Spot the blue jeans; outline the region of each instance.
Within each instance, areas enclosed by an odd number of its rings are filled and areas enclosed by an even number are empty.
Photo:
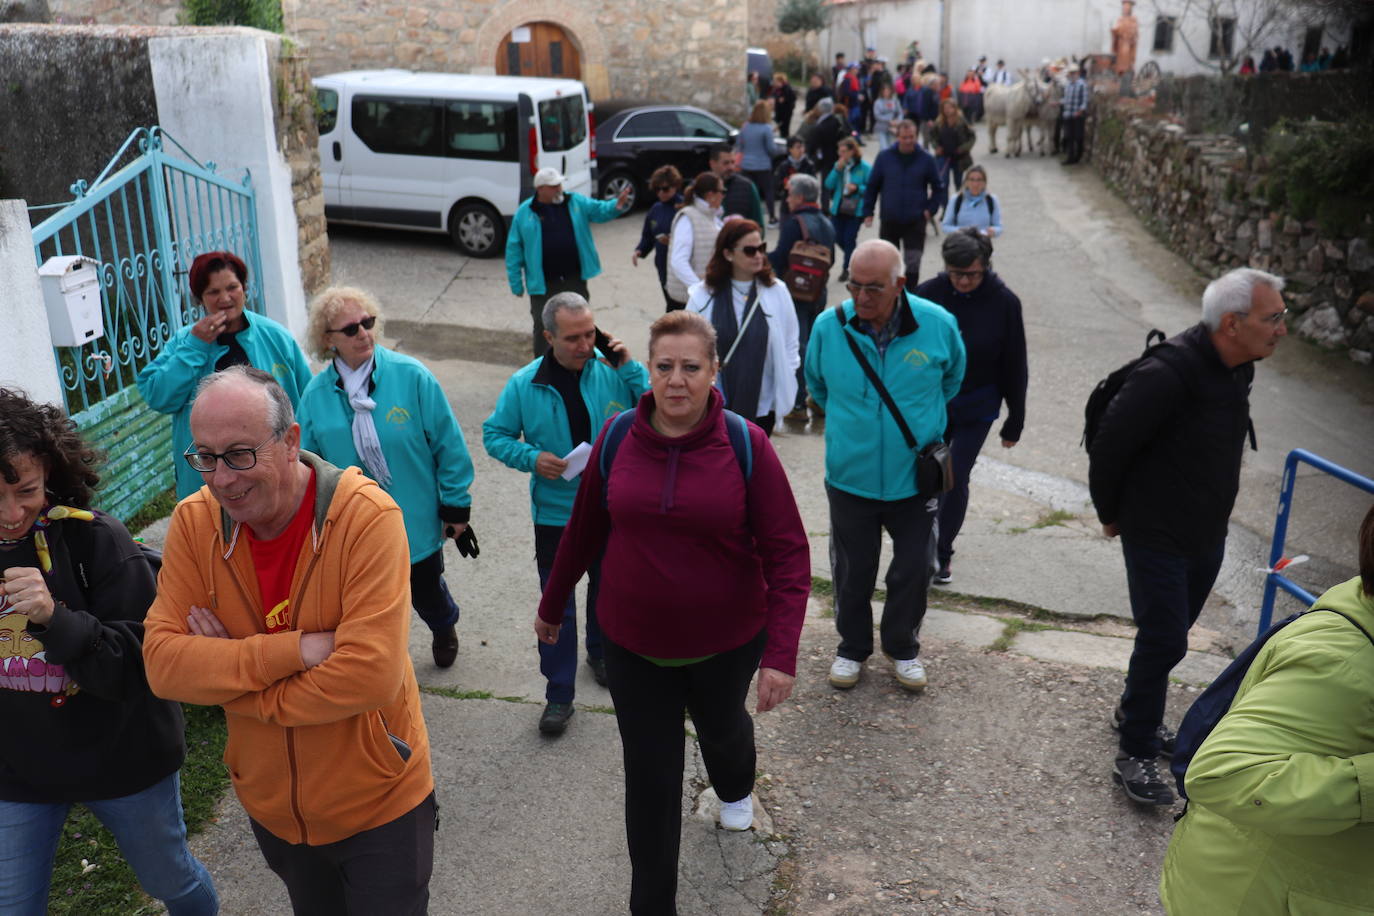
[[[837,214],[831,217],[836,233],[836,243],[844,255],[842,269],[847,272],[852,255],[857,243],[857,238],[863,218],[850,216],[843,216]]]
[[[546,702],[570,703],[574,700],[578,653],[575,590],[569,593],[564,609],[564,617],[557,644],[551,645],[539,642],[540,672],[547,679]],[[604,655],[601,631],[596,618],[595,608],[600,579],[600,569],[598,561],[589,571],[586,616],[586,649],[589,658],[601,659]],[[535,525],[536,560],[542,593],[551,572],[559,541],[564,530],[563,526]]]
[[[111,833],[146,893],[164,902],[170,916],[199,916],[218,913],[218,898],[209,873],[188,850],[179,789],[179,773],[173,773],[141,792],[119,798],[82,802]],[[44,916],[54,862],[62,827],[73,803],[32,803],[0,801],[0,912],[10,916]]]
[[[1155,757],[1160,750],[1156,729],[1162,724],[1165,711],[1169,672],[1187,655],[1189,630],[1198,617],[1220,569],[1224,553],[1224,540],[1208,551],[1190,557],[1139,546],[1123,535],[1121,539],[1132,612],[1137,631],[1120,704],[1124,716],[1120,730],[1120,750],[1134,757]]]
[[[435,633],[442,633],[457,624],[461,610],[451,595],[443,575],[445,567],[442,546],[432,554],[410,566],[411,595],[412,605],[426,625]]]

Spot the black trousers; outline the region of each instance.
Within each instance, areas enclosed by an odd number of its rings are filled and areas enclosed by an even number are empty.
[[[1069,117],[1064,120],[1064,144],[1067,163],[1075,163],[1081,160],[1084,152],[1084,141],[1086,114],[1075,117]]]
[[[831,527],[831,561],[835,592],[836,627],[840,637],[837,655],[862,662],[872,654],[874,646],[872,600],[880,559],[882,530],[886,529],[893,541],[893,555],[885,580],[887,593],[879,629],[883,652],[894,659],[916,659],[920,648],[918,635],[926,610],[930,571],[932,530],[940,500],[917,495],[903,500],[885,501],[863,498],[827,485]]]
[[[569,277],[554,282],[546,278],[546,292],[542,294],[530,294],[531,307],[533,354],[536,357],[542,356],[548,347],[543,335],[544,330],[542,316],[544,306],[549,298],[558,293],[567,291],[576,292],[589,301],[589,292],[586,282],[579,277]]]
[[[776,209],[774,183],[772,172],[768,170],[760,170],[758,171],[743,171],[742,174],[754,183],[764,203],[769,220],[775,220]]]
[[[710,780],[722,801],[739,801],[753,791],[756,761],[753,721],[743,704],[761,657],[767,634],[763,630],[746,644],[687,666],[664,667],[605,639],[607,678],[622,741],[626,789],[625,814],[627,844],[632,865],[631,914],[675,915],[680,841],[685,739],[683,713],[689,711]]]
[[[950,450],[954,475],[954,488],[942,496],[939,516],[937,558],[941,568],[948,568],[954,551],[953,544],[965,519],[969,498],[968,484],[970,475],[992,425],[993,420],[968,424],[950,425],[946,428],[945,438]]]
[[[1137,630],[1120,705],[1124,716],[1120,731],[1120,750],[1134,757],[1154,757],[1159,753],[1158,726],[1162,724],[1165,711],[1169,673],[1187,655],[1189,630],[1199,615],[1219,571],[1224,553],[1224,541],[1196,556],[1182,556],[1140,546],[1123,536],[1122,542],[1132,613]]]
[[[899,220],[879,219],[879,237],[895,245],[902,250],[906,273],[905,278],[905,288],[913,291],[918,282],[919,267],[923,252],[926,230],[925,213],[921,213],[917,220]]]
[[[346,914],[350,916],[395,916],[427,913],[437,817],[436,796],[432,793],[415,808],[392,821],[334,843],[315,846],[287,843],[250,818],[250,825],[268,866],[284,881],[296,916],[319,916],[323,914]]]
[[[425,623],[435,633],[442,633],[457,623],[460,615],[460,609],[450,592],[444,578],[445,565],[442,546],[432,554],[410,566],[411,597],[412,605]]]

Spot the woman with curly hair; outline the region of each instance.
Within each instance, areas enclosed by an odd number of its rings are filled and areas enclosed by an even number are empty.
[[[91,510],[99,459],[60,408],[33,402],[20,392],[0,387],[0,684],[0,713],[19,733],[0,747],[0,913],[44,914],[61,828],[73,803],[81,802],[110,830],[146,893],[162,901],[173,916],[216,913],[219,901],[209,874],[187,848],[178,774],[186,754],[180,705],[153,697],[145,678],[142,655],[143,619],[156,593],[155,572],[144,552],[118,520]]]

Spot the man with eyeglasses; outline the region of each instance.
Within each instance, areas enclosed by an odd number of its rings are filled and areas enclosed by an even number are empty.
[[[1157,757],[1172,755],[1176,735],[1163,724],[1169,673],[1186,655],[1189,631],[1210,592],[1222,562],[1229,518],[1239,487],[1240,467],[1246,439],[1255,447],[1248,400],[1256,361],[1271,355],[1286,331],[1282,278],[1245,267],[1228,273],[1210,283],[1202,296],[1202,321],[1171,339],[1136,365],[1106,408],[1090,446],[1089,489],[1106,537],[1120,536],[1136,636],[1123,693],[1111,719],[1121,738],[1112,776],[1131,800],[1146,805],[1171,805],[1175,796],[1159,771]]]
[[[902,255],[889,241],[871,240],[859,245],[851,260],[848,290],[853,298],[820,315],[813,326],[805,360],[806,379],[812,397],[825,413],[826,484],[831,526],[831,553],[836,625],[840,640],[829,674],[830,685],[844,690],[857,684],[874,646],[872,602],[884,529],[892,537],[893,555],[885,578],[886,594],[880,626],[881,650],[893,660],[895,677],[902,688],[919,693],[927,684],[918,635],[925,614],[932,553],[932,530],[941,499],[937,488],[918,479],[919,451],[940,440],[947,423],[946,404],[959,390],[965,369],[965,350],[955,318],[940,306],[906,292]],[[892,406],[878,393],[879,386],[888,392]]]
[[[176,507],[166,539],[158,595],[145,620],[144,658],[149,685],[162,698],[224,707],[228,729],[227,761],[234,786],[268,866],[285,882],[295,913],[425,912],[437,817],[426,727],[408,649],[410,606],[408,547],[401,512],[391,497],[356,468],[340,469],[303,450],[289,397],[269,374],[236,365],[202,381],[191,410],[192,443],[184,458],[206,484]]]

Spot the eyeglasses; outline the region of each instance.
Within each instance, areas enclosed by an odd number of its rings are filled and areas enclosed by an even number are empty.
[[[766,244],[762,244],[755,246],[740,246],[737,250],[741,251],[745,256],[750,258],[766,253]]]
[[[983,269],[962,270],[947,268],[946,272],[951,280],[975,280],[980,278],[987,272]]]
[[[352,337],[356,336],[360,327],[371,332],[377,320],[376,316],[367,316],[359,321],[348,324],[340,328],[332,329],[326,329],[326,333],[341,333],[348,337]]]
[[[1286,307],[1284,309],[1260,320],[1264,322],[1276,327],[1283,323],[1289,311]],[[1249,317],[1250,312],[1239,313],[1241,318]]]
[[[217,462],[221,459],[231,470],[244,471],[252,469],[257,464],[257,451],[279,438],[275,435],[256,447],[231,449],[220,454],[197,450],[193,444],[187,448],[183,455],[192,469],[199,473],[210,473],[216,470]]]
[[[661,186],[654,188],[655,192],[661,194],[665,192],[676,192],[676,188],[673,186]]]
[[[875,284],[856,284],[848,281],[845,285],[845,287],[853,297],[857,298],[863,293],[867,293],[871,295],[877,295],[882,293],[887,289],[887,285]]]

